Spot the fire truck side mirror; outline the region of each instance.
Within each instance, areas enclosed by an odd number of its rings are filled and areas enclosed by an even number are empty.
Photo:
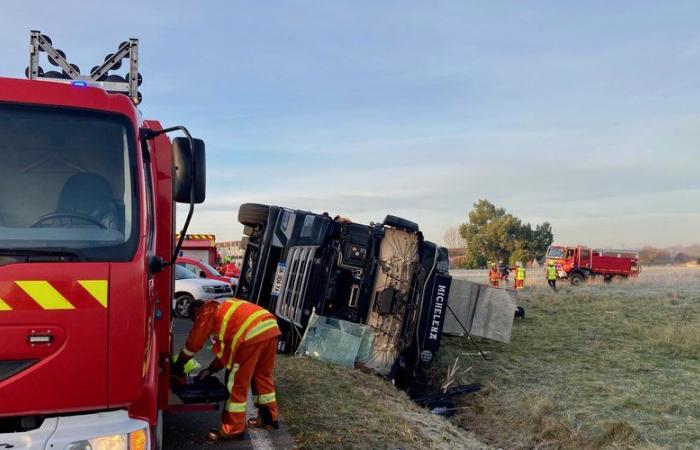
[[[205,201],[206,193],[206,167],[205,146],[204,141],[197,139],[193,139],[195,149],[191,151],[188,139],[181,137],[177,137],[172,140],[173,160],[175,171],[173,183],[173,192],[174,200],[179,203],[190,203],[190,189],[194,183],[194,203],[199,204]],[[194,157],[194,167],[192,167],[192,157]]]

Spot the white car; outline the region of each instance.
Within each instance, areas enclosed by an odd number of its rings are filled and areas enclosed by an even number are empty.
[[[176,316],[182,318],[189,318],[191,303],[195,300],[215,300],[233,297],[233,293],[230,285],[221,281],[199,277],[191,271],[180,265],[175,265],[175,295],[173,301],[173,310]]]

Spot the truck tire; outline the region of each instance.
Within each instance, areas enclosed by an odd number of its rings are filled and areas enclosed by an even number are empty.
[[[570,281],[573,286],[578,286],[584,283],[585,282],[585,278],[583,274],[577,272],[577,273],[572,274],[570,277]]]
[[[191,306],[194,299],[191,295],[184,293],[177,295],[175,302],[175,306],[174,311],[176,317],[180,318],[185,319],[189,318]]]
[[[409,232],[417,233],[419,230],[418,224],[414,222],[395,216],[391,215],[387,215],[384,220],[383,224],[390,227],[402,229]]]
[[[613,280],[614,275],[606,275],[603,277],[603,281],[606,283],[611,283]]]
[[[255,227],[266,224],[269,213],[270,207],[267,205],[252,203],[245,203],[240,206],[238,214],[238,221],[245,226]]]

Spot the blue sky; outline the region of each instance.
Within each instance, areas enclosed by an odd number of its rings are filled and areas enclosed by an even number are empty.
[[[0,75],[20,77],[26,65],[29,29],[41,29],[85,71],[128,37],[139,37],[144,117],[160,119],[165,125],[184,124],[208,143],[208,202],[197,209],[191,231],[216,233],[223,240],[241,236],[236,214],[239,203],[251,201],[347,215],[359,222],[380,221],[388,212],[417,221],[429,239],[440,241],[447,227],[463,222],[473,202],[485,197],[530,222],[551,221],[557,242],[610,247],[699,243],[700,191],[698,152],[700,124],[700,2],[654,2],[328,1],[214,2],[134,2],[122,0],[116,3],[82,2],[32,2],[5,9],[0,30]]]

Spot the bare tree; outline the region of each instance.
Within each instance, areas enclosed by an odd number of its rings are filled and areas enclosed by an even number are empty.
[[[466,242],[462,237],[457,226],[454,226],[447,229],[444,234],[443,239],[444,244],[449,248],[466,248]]]

